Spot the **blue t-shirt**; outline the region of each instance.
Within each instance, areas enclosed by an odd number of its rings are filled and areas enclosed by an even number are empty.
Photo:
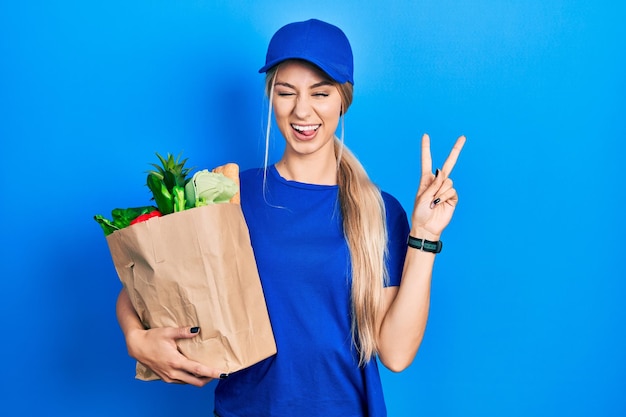
[[[264,187],[262,168],[241,172],[241,205],[248,227],[277,347],[277,354],[246,369],[231,374],[228,379],[219,381],[215,395],[215,410],[220,417],[292,417],[296,416],[379,417],[387,416],[376,359],[371,360],[363,369],[358,366],[358,356],[352,342],[350,302],[351,280],[349,251],[343,233],[337,186],[315,185],[285,180],[272,165],[267,170],[267,179]],[[389,240],[388,267],[391,285],[399,285],[406,251],[406,244],[409,228],[406,214],[397,200],[384,192]]]

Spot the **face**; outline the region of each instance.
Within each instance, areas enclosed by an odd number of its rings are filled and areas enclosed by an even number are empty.
[[[341,111],[341,97],[335,83],[313,65],[297,61],[289,61],[281,65],[277,72],[273,95],[273,105],[276,122],[286,141],[285,157],[295,154],[300,156],[326,154],[334,159],[333,141],[338,124]]]

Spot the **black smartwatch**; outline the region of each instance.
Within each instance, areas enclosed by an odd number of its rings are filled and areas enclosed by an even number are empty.
[[[409,247],[421,250],[427,252],[435,253],[436,254],[441,252],[443,244],[441,240],[437,241],[431,241],[424,239],[420,239],[410,236],[409,235],[407,243]]]

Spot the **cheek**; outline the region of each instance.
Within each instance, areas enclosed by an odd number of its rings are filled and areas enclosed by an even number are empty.
[[[277,123],[279,124],[287,119],[289,112],[285,107],[286,106],[275,106],[273,107],[274,119],[275,117]]]
[[[340,116],[341,112],[341,106],[339,105],[332,104],[319,109],[319,114],[324,118],[327,120],[338,120]]]
[[[325,113],[328,117],[332,117],[339,118],[342,112],[342,104],[340,99],[337,100],[332,103],[328,103]]]

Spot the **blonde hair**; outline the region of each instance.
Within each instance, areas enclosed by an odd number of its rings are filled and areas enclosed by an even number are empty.
[[[352,278],[351,299],[352,338],[359,355],[359,366],[363,366],[377,354],[378,325],[380,321],[383,307],[383,290],[388,278],[385,260],[387,253],[387,235],[384,204],[380,190],[370,179],[362,165],[355,156],[344,144],[343,138],[344,134],[343,117],[352,103],[353,87],[351,83],[335,84],[342,99],[341,124],[341,138],[335,138],[334,145],[338,168],[339,205],[342,213],[344,234],[350,253]],[[266,93],[269,99],[268,120],[266,138],[265,169],[267,165],[273,89],[276,75],[279,65],[269,70],[266,75]]]

